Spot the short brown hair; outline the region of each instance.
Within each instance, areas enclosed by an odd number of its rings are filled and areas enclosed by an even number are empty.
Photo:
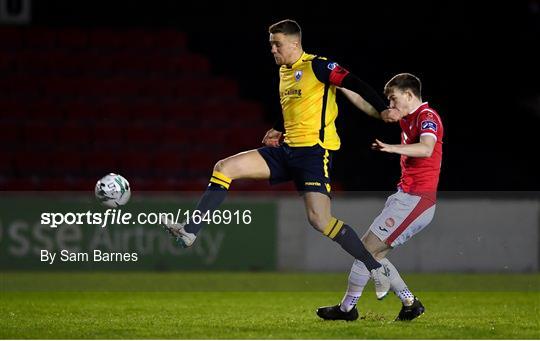
[[[268,30],[268,32],[272,34],[281,33],[287,35],[297,35],[301,40],[301,35],[302,35],[300,26],[299,25],[296,21],[290,19],[287,19],[280,21],[271,25]]]
[[[396,75],[389,80],[386,84],[384,88],[384,93],[387,97],[392,90],[392,88],[396,88],[402,91],[409,90],[418,98],[421,99],[421,91],[422,86],[421,82],[419,78],[409,73],[402,73]]]

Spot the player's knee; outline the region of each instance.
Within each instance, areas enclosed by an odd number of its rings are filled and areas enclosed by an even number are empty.
[[[239,172],[241,172],[241,168],[239,168],[239,165],[237,161],[233,158],[229,157],[218,161],[215,165],[214,167],[214,171],[217,171],[228,177],[233,180],[237,178]]]
[[[368,235],[366,234],[362,236],[361,239],[362,243],[365,245],[367,244],[368,240]]]
[[[227,168],[227,161],[226,159],[222,159],[215,163],[213,170],[216,171],[217,171],[223,174],[228,175]]]
[[[370,233],[364,235],[361,239],[362,242],[367,251],[370,252],[375,259],[379,260],[385,257],[387,250],[387,246],[380,240],[374,235]]]
[[[307,214],[307,217],[310,224],[313,228],[321,232],[325,230],[326,226],[328,223],[330,218],[320,213],[315,211],[309,210]]]

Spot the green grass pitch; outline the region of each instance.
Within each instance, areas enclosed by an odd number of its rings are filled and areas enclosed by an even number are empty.
[[[401,303],[393,294],[381,301],[376,301],[371,283],[366,289],[358,305],[361,318],[355,322],[333,321],[322,321],[314,314],[316,307],[339,303],[348,274],[256,273],[141,273],[127,272],[105,273],[33,273],[9,272],[0,274],[0,339],[149,339],[411,339],[540,339],[540,275],[481,275],[427,274],[402,276],[426,307],[426,313],[413,322],[392,322],[400,309]]]

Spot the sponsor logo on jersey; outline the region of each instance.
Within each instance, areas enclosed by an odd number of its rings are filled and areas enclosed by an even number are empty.
[[[301,77],[302,79],[303,71],[299,70],[297,71],[295,71],[294,75],[295,79],[297,82],[300,81]]]
[[[280,92],[281,97],[289,96],[298,98],[302,97],[302,89],[287,89],[287,90]]]
[[[435,132],[437,132],[437,125],[436,123],[432,121],[427,120],[422,122],[421,123],[421,129],[424,130],[431,130]]]
[[[333,62],[334,63],[329,63],[327,66],[328,69],[330,70],[334,70],[338,65],[337,63]]]
[[[321,186],[321,183],[319,182],[305,182],[304,185],[307,186]]]

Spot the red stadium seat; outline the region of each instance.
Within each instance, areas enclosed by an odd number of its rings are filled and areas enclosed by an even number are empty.
[[[208,59],[200,55],[184,53],[176,56],[159,56],[150,61],[149,69],[153,71],[187,75],[195,75],[204,76],[210,74],[210,64]]]
[[[0,174],[1,174],[0,178],[3,177],[10,177],[14,175],[15,163],[14,165],[15,153],[17,152],[6,151],[4,149],[0,151],[0,159],[2,160],[0,163]],[[1,144],[4,145],[4,143]]]
[[[37,97],[27,105],[23,105],[24,111],[25,109],[27,119],[32,119],[39,120],[46,117],[49,122],[54,122],[63,120],[65,117],[65,108],[58,102],[48,97]]]
[[[117,74],[131,74],[136,73],[141,74],[145,74],[150,71],[151,64],[159,64],[159,59],[152,62],[152,58],[151,58],[144,54],[141,55],[139,52],[123,52],[119,53],[112,53],[107,56],[111,63],[112,70]]]
[[[23,43],[23,36],[24,30],[19,27],[0,27],[0,50],[11,50],[16,49],[22,47]]]
[[[201,119],[198,109],[198,105],[190,102],[172,102],[163,104],[162,109],[163,114],[163,118],[172,122],[177,121],[192,123],[193,121],[197,121]]]
[[[154,97],[172,97],[176,94],[176,89],[181,81],[179,80],[171,80],[163,78],[164,79],[153,79],[141,80],[140,84],[142,88],[141,91],[142,95]]]
[[[127,49],[138,50],[151,49],[156,47],[156,41],[154,38],[154,32],[150,30],[136,29],[94,29],[89,32],[89,39],[91,47],[113,49]]]
[[[93,147],[97,150],[104,150],[114,148],[119,148],[124,145],[125,137],[125,130],[123,125],[114,122],[108,123],[109,122],[96,121],[92,128],[90,127],[93,140]]]
[[[212,155],[208,153],[195,151],[186,151],[184,169],[188,171],[191,174],[197,174],[211,171],[218,160]]]
[[[228,118],[236,125],[251,126],[255,124],[260,124],[264,123],[264,114],[263,107],[259,103],[251,101],[238,101],[232,103],[227,106],[228,110]]]
[[[152,153],[152,167],[151,172],[157,177],[169,176],[180,177],[185,173],[185,169],[186,159],[184,153],[175,149],[170,151],[159,151]]]
[[[11,178],[4,180],[0,180],[0,190],[5,191],[30,191],[38,189],[37,185],[38,179],[30,177],[26,178]]]
[[[16,54],[6,52],[2,52],[1,54],[0,52],[0,71],[7,73],[8,72],[12,71],[14,67],[16,59]]]
[[[91,129],[83,122],[76,120],[72,120],[74,121],[69,121],[58,126],[58,146],[61,148],[69,148],[86,147],[90,145],[92,141]]]
[[[205,56],[187,51],[186,34],[172,29],[86,29],[8,28],[0,27],[0,103],[0,140],[7,149],[5,161],[0,169],[8,188],[55,189],[92,188],[97,178],[111,172],[118,172],[127,177],[141,180],[141,188],[161,190],[201,190],[205,187],[212,168],[217,160],[245,149],[257,147],[267,127],[260,128],[265,114],[258,104],[239,100],[237,83],[230,79],[212,77],[209,59]],[[24,179],[24,184],[15,179]]]
[[[72,176],[80,176],[84,175],[83,166],[83,157],[79,150],[69,150],[57,149],[56,151],[47,153],[47,157],[50,163],[43,169],[45,173],[49,174],[53,176],[62,177],[67,175]]]
[[[30,121],[25,124],[23,132],[23,138],[26,145],[29,148],[39,149],[48,147],[56,144],[56,127],[47,122],[43,121]]]
[[[103,104],[103,111],[107,117],[117,120],[123,121],[124,120],[131,120],[134,118],[133,111],[133,106],[128,104],[116,102],[112,102]]]
[[[140,147],[140,146],[144,146],[148,147],[157,144],[158,140],[158,135],[157,126],[155,125],[138,123],[138,124],[127,125],[123,128],[125,135],[125,140],[128,145]]]
[[[193,139],[194,138],[194,134],[193,130],[186,127],[178,126],[172,123],[163,125],[158,129],[157,134],[157,143],[161,149],[171,149],[188,146],[191,144],[195,143]]]
[[[159,30],[152,33],[152,39],[156,48],[167,49],[177,49],[181,50],[186,48],[187,42],[187,38],[185,34],[181,32],[174,30]]]
[[[43,48],[48,49],[52,48],[56,45],[57,35],[57,31],[49,29],[43,28],[30,28],[32,29],[25,30],[24,33],[25,47],[34,49],[39,48]]]
[[[260,147],[262,138],[263,138],[265,133],[268,129],[268,127],[262,126],[254,126],[252,127],[236,127],[227,129],[227,134],[226,138],[228,142],[228,146],[235,149],[239,151],[247,150]]]
[[[16,153],[14,160],[14,168],[17,176],[35,176],[44,174],[44,166],[49,164],[50,160],[49,155],[50,154],[41,152],[32,149],[28,149],[31,151],[24,153]]]
[[[152,172],[153,161],[152,150],[141,150],[137,151],[131,150],[123,153],[121,158],[118,162],[118,171],[124,176],[130,178],[136,175],[142,176],[146,176]]]
[[[93,29],[89,31],[89,45],[93,48],[107,48],[112,49],[116,48],[117,49],[123,47],[122,37],[114,31],[110,29]]]
[[[122,153],[121,151],[104,148],[102,150],[86,152],[81,153],[83,162],[82,163],[82,171],[85,175],[90,176],[103,176],[111,172],[117,172],[119,161],[121,158]]]
[[[128,29],[114,32],[114,34],[118,35],[121,40],[123,45],[125,48],[138,50],[139,49],[143,50],[146,49],[151,49],[155,47],[155,43],[152,36],[152,30],[136,29]]]
[[[88,33],[86,30],[78,29],[61,29],[57,34],[57,46],[61,48],[68,49],[80,49],[88,47]]]
[[[0,144],[3,150],[10,149],[14,149],[18,147],[21,148],[22,133],[24,129],[24,125],[19,122],[2,122],[0,125]]]
[[[160,122],[164,114],[164,106],[160,103],[154,102],[152,103],[136,103],[132,106],[131,110],[133,119],[138,120],[150,122]]]
[[[82,121],[80,122],[89,121],[93,121],[105,117],[104,109],[96,104],[86,103],[79,101],[67,101],[60,105],[64,112],[65,116],[68,120]]]

